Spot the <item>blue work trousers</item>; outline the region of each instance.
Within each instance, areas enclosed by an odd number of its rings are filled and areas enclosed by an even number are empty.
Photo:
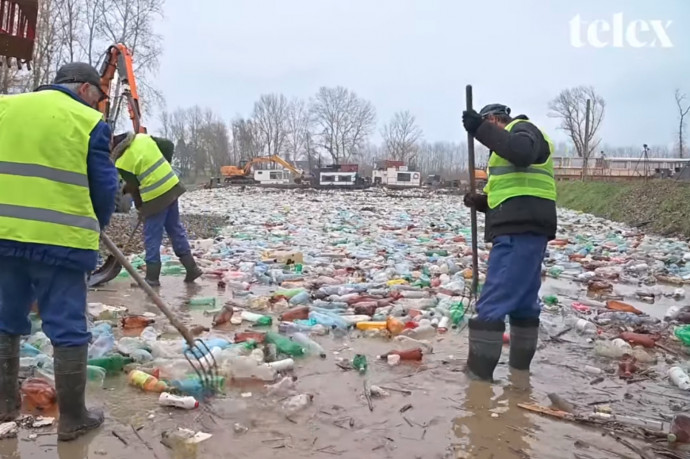
[[[146,263],[160,263],[160,247],[162,243],[164,231],[167,233],[174,251],[178,257],[182,257],[191,253],[186,231],[180,220],[178,200],[175,201],[159,213],[146,217],[144,223],[144,238],[146,255],[145,258]]]
[[[538,318],[541,312],[538,296],[541,285],[541,268],[548,241],[548,237],[530,233],[499,236],[495,238],[489,256],[486,279],[477,304],[477,313],[480,320],[487,321],[505,320],[507,314],[513,319],[523,319]]]
[[[29,335],[31,331],[31,323],[29,319],[30,308],[33,301],[37,299],[44,332],[55,347],[77,347],[88,344],[91,339],[91,334],[88,330],[86,314],[87,300],[87,285],[85,272],[14,257],[0,257],[0,333],[11,335]]]

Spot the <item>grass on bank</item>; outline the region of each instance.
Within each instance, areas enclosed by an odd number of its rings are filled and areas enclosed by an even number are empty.
[[[563,207],[590,213],[602,217],[640,227],[645,230],[663,235],[675,235],[690,237],[690,183],[678,182],[671,180],[653,180],[646,182],[628,182],[574,181],[558,183],[558,204]]]

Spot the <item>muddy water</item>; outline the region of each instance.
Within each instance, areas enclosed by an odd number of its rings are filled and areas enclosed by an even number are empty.
[[[58,457],[62,459],[155,457],[252,458],[338,457],[347,458],[561,458],[580,457],[600,459],[613,457],[609,450],[636,457],[610,437],[602,437],[601,431],[540,417],[517,407],[517,403],[549,404],[546,394],[554,391],[582,408],[593,402],[606,402],[617,412],[656,419],[672,413],[671,405],[680,403],[680,394],[663,381],[627,384],[610,375],[601,384],[591,385],[592,377],[581,371],[585,364],[596,364],[603,368],[614,368],[611,362],[594,360],[590,345],[576,335],[565,335],[572,343],[543,342],[534,363],[532,375],[511,374],[507,366],[507,347],[496,372],[496,384],[471,381],[460,371],[467,352],[466,332],[450,332],[434,341],[434,353],[425,357],[422,364],[391,366],[374,360],[376,355],[396,347],[382,339],[370,339],[357,336],[317,338],[330,353],[325,361],[315,357],[300,360],[295,371],[300,391],[315,394],[313,406],[287,420],[280,410],[280,401],[266,396],[261,385],[230,387],[226,396],[215,399],[199,410],[188,412],[158,407],[155,396],[127,387],[123,377],[107,379],[104,389],[89,390],[89,403],[106,409],[107,424],[97,432],[74,443],[57,445],[54,429],[41,432],[36,440],[28,440],[28,431],[22,431],[19,440],[0,441],[0,458]],[[212,280],[193,287],[182,286],[181,277],[164,277],[162,293],[188,323],[209,324],[211,319],[198,311],[187,312],[183,304],[190,296],[218,294]],[[156,311],[154,306],[127,280],[120,280],[90,295],[90,300],[129,307],[132,312]],[[183,453],[169,450],[160,443],[161,433],[180,426],[214,434],[195,451]],[[365,376],[335,367],[335,357],[351,357],[358,352],[369,357],[369,370]],[[389,388],[390,397],[374,400],[371,412],[363,395],[363,381]],[[577,296],[577,289],[572,283],[548,281],[543,292]],[[665,310],[665,306],[634,303],[643,309]],[[235,423],[250,429],[245,433],[234,431]],[[113,431],[122,437],[128,445],[115,438]],[[410,391],[411,395],[393,390]]]

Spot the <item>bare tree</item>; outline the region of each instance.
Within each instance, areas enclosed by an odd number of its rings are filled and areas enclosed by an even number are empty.
[[[679,114],[678,141],[678,146],[679,158],[683,158],[686,149],[684,139],[685,116],[687,115],[690,110],[690,103],[686,103],[683,107],[686,97],[686,93],[681,93],[679,89],[675,89],[675,100],[678,108]]]
[[[563,90],[558,96],[549,103],[550,116],[561,120],[560,128],[568,134],[574,145],[578,156],[587,159],[598,146],[601,140],[596,137],[604,117],[605,102],[603,98],[599,96],[591,86],[579,86],[577,87]],[[587,100],[591,100],[591,111],[587,117]],[[585,129],[589,122],[589,130]]]
[[[285,147],[288,135],[288,129],[289,105],[285,96],[281,94],[262,94],[254,106],[252,118],[260,134],[264,146],[266,155],[280,155]]]
[[[321,87],[311,104],[310,110],[316,130],[317,144],[327,152],[335,163],[351,158],[364,145],[375,123],[375,110],[371,103],[358,97],[355,93],[341,87],[329,88]]]
[[[263,139],[256,123],[252,119],[237,118],[231,123],[232,133],[232,146],[233,158],[236,163],[252,159],[263,154],[264,147]]]
[[[309,112],[303,99],[294,99],[289,103],[286,124],[288,133],[286,138],[285,159],[289,161],[296,161],[303,157],[309,157],[309,132],[311,122]]]
[[[423,134],[421,129],[416,123],[415,117],[408,111],[402,111],[394,114],[389,124],[385,125],[382,131],[382,135],[385,149],[389,158],[395,160],[404,161],[408,164],[414,162],[419,150],[419,142]]]

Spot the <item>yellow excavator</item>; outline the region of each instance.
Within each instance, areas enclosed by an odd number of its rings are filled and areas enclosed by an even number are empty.
[[[295,183],[301,183],[304,173],[302,170],[298,169],[288,162],[279,156],[275,155],[270,156],[256,157],[244,163],[240,166],[222,166],[220,171],[225,183],[255,183],[251,176],[252,168],[255,164],[275,163],[290,171],[294,176]]]

